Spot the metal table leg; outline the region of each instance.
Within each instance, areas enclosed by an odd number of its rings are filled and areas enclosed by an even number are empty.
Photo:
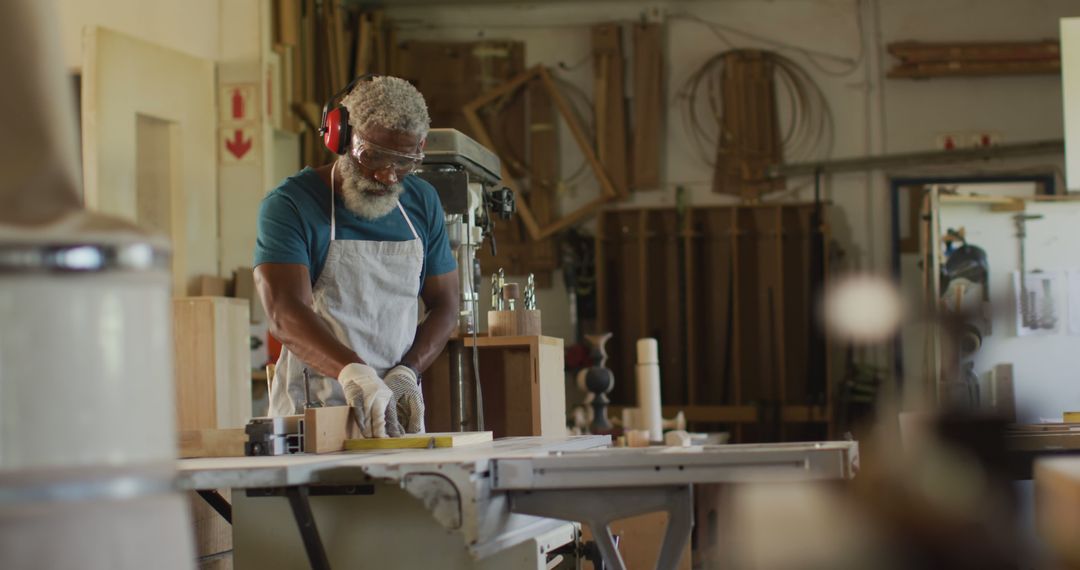
[[[299,486],[258,488],[246,489],[247,497],[279,497],[284,495],[288,500],[299,529],[311,567],[315,570],[330,570],[328,559],[314,519],[309,500],[309,496],[349,496],[370,495],[374,493],[374,485],[305,485]]]
[[[298,526],[312,570],[329,570],[330,567],[323,543],[320,538],[314,517],[308,500],[309,490],[307,486],[294,486],[283,489],[288,499]]]
[[[227,522],[232,525],[232,511],[231,504],[215,490],[197,490],[198,495]]]
[[[656,568],[663,570],[676,568],[689,541],[693,523],[692,488],[688,484],[680,486],[657,487],[523,491],[511,493],[511,510],[517,513],[576,521],[589,525],[606,564],[617,570],[625,570],[626,566],[618,551],[609,525],[616,520],[650,512],[668,511],[669,519]]]

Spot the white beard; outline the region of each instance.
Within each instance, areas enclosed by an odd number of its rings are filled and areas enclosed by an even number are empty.
[[[398,182],[389,186],[374,180],[370,180],[363,175],[357,163],[349,158],[339,159],[339,170],[342,175],[343,184],[341,190],[342,198],[346,208],[361,218],[372,220],[380,218],[388,214],[397,206],[400,195],[404,190],[403,184]],[[385,194],[377,194],[388,190]]]

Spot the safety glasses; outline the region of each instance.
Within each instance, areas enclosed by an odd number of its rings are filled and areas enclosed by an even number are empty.
[[[351,154],[362,166],[375,172],[391,169],[399,178],[414,172],[420,165],[424,157],[423,153],[412,154],[395,151],[367,141],[354,134],[352,140]]]

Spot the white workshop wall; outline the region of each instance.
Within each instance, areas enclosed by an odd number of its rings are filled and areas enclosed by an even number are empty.
[[[400,39],[450,39],[503,38],[525,40],[527,63],[576,64],[589,53],[589,24],[614,20],[635,21],[647,8],[660,7],[670,15],[682,14],[718,22],[767,38],[853,58],[864,52],[862,63],[849,75],[835,77],[820,71],[801,55],[783,51],[807,69],[824,90],[835,116],[835,141],[831,157],[932,149],[937,132],[983,130],[999,132],[1006,143],[1059,138],[1063,136],[1061,80],[1054,76],[938,79],[926,81],[880,79],[894,60],[883,50],[886,43],[902,40],[959,41],[1057,38],[1060,17],[1080,16],[1080,3],[1072,0],[748,0],[665,2],[612,2],[595,0],[578,2],[388,6],[389,16],[400,25]],[[80,60],[80,27],[96,23],[181,51],[223,63],[253,61],[266,42],[254,25],[263,21],[251,8],[269,4],[264,0],[58,0],[66,63],[76,69]],[[708,57],[726,48],[723,42],[698,22],[671,18],[667,27],[668,109],[664,161],[665,191],[636,193],[625,205],[673,205],[675,184],[687,186],[692,204],[724,203],[729,198],[710,193],[711,170],[692,153],[674,97],[686,77]],[[845,252],[844,266],[885,271],[890,261],[887,186],[885,173],[835,175],[825,179],[825,196],[834,202],[832,230]],[[237,262],[250,258],[251,233],[245,229],[255,219],[245,214],[273,181],[264,181],[255,189],[239,182],[242,196],[228,196],[222,204],[221,271],[227,274]],[[979,165],[978,170],[1062,168],[1061,157],[1045,157],[1010,163]],[[590,94],[593,87],[590,62],[562,75]],[[567,206],[592,195],[592,182],[587,176],[579,188],[568,189]],[[581,163],[568,138],[562,142],[564,168],[571,169]],[[765,47],[761,42],[728,33],[728,37],[742,47]],[[809,197],[809,179],[792,179],[788,185],[802,187],[801,198]],[[275,171],[270,151],[262,173]],[[951,167],[943,172],[972,172],[973,168]],[[272,132],[261,133],[269,150]],[[831,69],[839,65],[823,61]]]
[[[1063,107],[1066,137],[1066,153],[1067,185],[1070,190],[1080,190],[1080,18],[1070,18],[1061,20],[1062,67],[1063,91]]]
[[[1080,3],[1067,0],[863,0],[736,0],[721,2],[578,2],[389,6],[389,15],[400,27],[400,38],[434,40],[514,39],[526,42],[526,64],[577,64],[589,54],[589,25],[616,20],[635,21],[649,8],[658,7],[667,13],[667,136],[664,153],[666,191],[635,193],[624,205],[673,205],[675,185],[687,186],[693,204],[723,203],[728,198],[710,193],[711,169],[695,156],[678,111],[676,93],[688,75],[710,56],[726,49],[724,42],[701,24],[678,16],[704,18],[762,37],[854,59],[864,52],[862,62],[848,75],[832,76],[815,66],[800,54],[782,51],[808,70],[824,91],[834,115],[836,141],[829,155],[833,158],[932,149],[940,132],[985,130],[1000,133],[1006,143],[1062,138],[1060,78],[1054,76],[884,81],[883,74],[894,62],[884,50],[887,43],[902,40],[949,41],[1033,40],[1058,37],[1058,18],[1080,14]],[[834,234],[847,252],[846,266],[884,271],[889,263],[887,179],[880,173],[834,175],[826,180],[826,196],[837,205],[833,215]],[[978,169],[1061,168],[1060,156],[1021,162],[981,165]],[[591,63],[560,74],[589,94],[592,90]],[[567,137],[562,144],[564,168],[571,169],[580,163]],[[568,206],[593,193],[590,179],[567,198]],[[769,47],[761,42],[728,32],[729,39],[741,47]],[[809,197],[809,179],[789,180],[789,187],[802,187],[801,198]],[[821,64],[835,71],[844,65],[824,60]],[[971,172],[972,168],[952,167],[953,171]]]
[[[219,85],[244,84],[255,84],[256,100],[251,103],[256,107],[256,118],[248,123],[245,135],[252,137],[255,159],[247,162],[222,161],[219,171],[219,207],[221,218],[220,241],[221,275],[228,278],[236,268],[251,266],[256,236],[256,225],[259,203],[276,180],[270,180],[267,171],[274,166],[274,135],[268,119],[265,54],[270,52],[270,2],[263,0],[224,0],[221,5],[222,22],[228,23],[222,34],[222,50],[218,71]],[[228,134],[233,129],[224,129],[223,133]]]
[[[989,397],[985,382],[989,371],[998,363],[1012,363],[1014,367],[1014,386],[1019,424],[1037,422],[1044,418],[1060,420],[1062,412],[1080,409],[1080,336],[1068,336],[1066,322],[1060,335],[1017,337],[1016,330],[1013,272],[1019,270],[1019,242],[1015,235],[1014,212],[992,212],[988,205],[943,202],[939,216],[943,228],[965,228],[968,242],[986,250],[990,269],[990,290],[992,302],[999,308],[993,320],[992,331],[977,354],[975,371],[983,381],[983,398]],[[1075,245],[1080,234],[1080,202],[1029,202],[1025,213],[1044,215],[1043,219],[1031,221],[1027,224],[1027,236],[1025,244],[1026,264],[1029,271],[1037,269],[1048,271],[1080,268],[1080,257],[1075,254]],[[1080,303],[1080,299],[1069,299],[1068,303]]]
[[[261,85],[268,76],[263,55],[269,52],[269,0],[187,0],[183,2],[168,0],[56,0],[65,64],[73,71],[80,70],[82,63],[82,29],[87,26],[99,26],[124,33],[162,47],[215,62],[217,66],[217,82],[249,82]],[[207,141],[207,152],[200,154],[199,160],[210,162],[218,172],[216,183],[201,185],[192,191],[192,199],[216,204],[218,215],[205,218],[215,227],[203,227],[210,239],[215,240],[216,250],[212,263],[200,268],[200,272],[229,277],[237,266],[250,266],[255,237],[255,222],[259,202],[271,184],[266,173],[275,172],[279,162],[288,164],[287,155],[276,161],[274,131],[266,127],[264,113],[255,136],[262,142],[254,146],[262,154],[257,162],[217,166],[219,150],[212,139]],[[257,106],[263,111],[266,89],[259,88]]]
[[[187,295],[197,275],[218,272],[216,186],[217,170],[213,144],[216,125],[214,99],[214,63],[107,29],[90,27],[85,30],[86,56],[82,103],[84,198],[88,209],[145,224],[145,212],[138,212],[141,177],[135,161],[155,155],[167,164],[162,175],[165,188],[157,188],[166,219],[149,226],[157,230],[171,229],[174,295]],[[138,120],[140,116],[167,124],[162,143],[151,150],[139,137]]]
[[[666,14],[666,136],[663,147],[663,191],[636,192],[618,207],[675,205],[674,186],[686,186],[691,205],[727,203],[731,198],[711,193],[711,168],[696,156],[680,116],[677,93],[687,77],[709,57],[729,47],[695,18],[718,22],[765,40],[779,41],[859,61],[849,73],[836,75],[845,65],[830,61],[819,61],[824,71],[799,52],[780,51],[806,69],[823,90],[834,116],[834,146],[819,153],[822,158],[841,158],[876,154],[933,150],[939,132],[989,131],[999,134],[1006,144],[1062,138],[1061,79],[1056,76],[887,80],[883,76],[896,61],[885,51],[888,43],[905,40],[946,41],[1035,40],[1058,37],[1058,19],[1080,13],[1080,2],[1063,0],[755,0],[643,2],[613,2],[594,0],[574,2],[425,5],[389,5],[388,14],[399,26],[399,38],[425,40],[515,39],[526,43],[526,64],[580,65],[560,75],[591,96],[590,26],[605,21],[636,21],[654,7]],[[868,270],[888,274],[891,265],[888,179],[894,176],[1063,171],[1062,155],[986,163],[824,176],[824,197],[833,203],[829,225],[843,256],[833,268]],[[596,193],[588,176],[577,188],[571,187],[563,199],[564,210]],[[563,132],[561,162],[565,174],[580,164],[571,139]],[[799,189],[785,197],[811,199],[811,178],[788,179],[789,188]],[[724,33],[738,47],[770,48],[765,42],[734,33]],[[567,310],[562,293],[540,307],[546,312]],[[886,367],[890,360],[884,349],[868,353],[866,357]]]
[[[205,59],[215,60],[219,57],[221,23],[219,11],[221,0],[56,0],[59,25],[63,43],[64,61],[69,69],[76,70],[82,66],[82,29],[86,26],[97,26],[121,32],[158,45]]]

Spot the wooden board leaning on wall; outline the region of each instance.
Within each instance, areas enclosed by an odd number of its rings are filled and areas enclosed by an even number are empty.
[[[611,396],[613,405],[635,405],[634,344],[639,337],[655,337],[659,343],[663,403],[669,412],[684,408],[692,424],[704,429],[730,428],[736,441],[775,441],[826,436],[832,422],[832,391],[828,385],[829,363],[823,335],[812,320],[813,298],[824,282],[827,224],[816,221],[814,204],[774,204],[690,208],[681,213],[674,209],[636,209],[604,212],[600,219],[596,246],[598,313],[598,330],[616,333],[607,345],[616,384]]]

